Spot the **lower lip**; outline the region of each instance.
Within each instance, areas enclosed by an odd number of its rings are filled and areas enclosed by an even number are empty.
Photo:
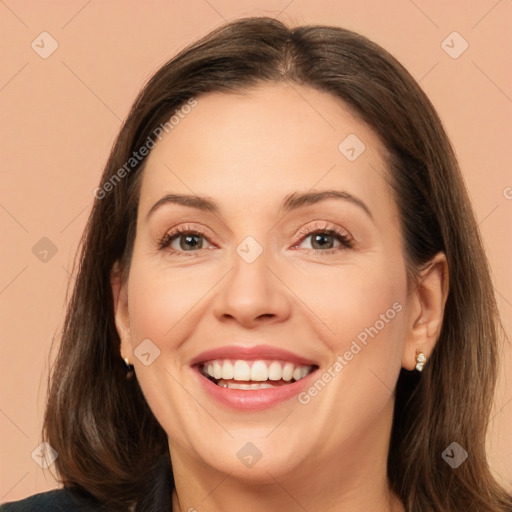
[[[253,390],[243,390],[221,387],[202,375],[196,366],[193,370],[207,394],[222,404],[234,409],[243,410],[263,410],[273,407],[294,397],[300,393],[310,382],[317,370],[314,370],[305,377],[293,383],[265,389]]]

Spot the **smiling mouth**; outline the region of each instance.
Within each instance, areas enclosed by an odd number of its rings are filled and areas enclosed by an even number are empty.
[[[241,390],[250,390],[269,389],[292,384],[304,378],[317,369],[318,365],[297,365],[291,362],[276,360],[237,360],[224,359],[210,361],[197,365],[199,372],[206,378],[220,387]]]

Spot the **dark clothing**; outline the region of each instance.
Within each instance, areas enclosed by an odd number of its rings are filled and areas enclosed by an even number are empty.
[[[0,504],[0,512],[106,512],[107,510],[100,502],[80,496],[70,489],[62,488],[36,494],[24,499],[12,502]],[[165,454],[159,461],[157,468],[148,480],[142,498],[133,510],[135,512],[172,512],[172,506],[171,498],[173,489],[171,466],[169,456]],[[129,510],[119,512],[129,512]]]

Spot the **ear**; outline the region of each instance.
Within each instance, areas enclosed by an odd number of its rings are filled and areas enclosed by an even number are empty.
[[[446,301],[449,289],[449,270],[445,253],[439,252],[420,273],[415,287],[409,296],[408,307],[407,332],[402,359],[402,367],[408,370],[414,370],[416,365],[416,349],[422,350],[428,360],[440,335],[442,326]]]
[[[133,364],[133,351],[131,341],[130,326],[128,308],[128,303],[127,284],[124,278],[119,262],[116,262],[111,270],[110,279],[113,297],[114,312],[116,328],[119,336],[121,344],[120,351],[122,359],[128,358],[131,364]]]

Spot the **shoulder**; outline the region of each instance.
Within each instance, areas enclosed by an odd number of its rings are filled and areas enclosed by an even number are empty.
[[[77,496],[67,489],[56,489],[36,494],[20,500],[0,504],[0,512],[98,512],[104,510],[99,506],[87,501]]]
[[[0,504],[0,512],[109,512],[107,506],[94,499],[84,490],[65,487],[33,495],[21,500]],[[156,461],[154,469],[148,477],[143,490],[141,499],[137,505],[132,505],[130,509],[122,512],[155,512],[172,510],[172,492],[174,488],[174,482],[171,463],[169,455],[163,455]]]

